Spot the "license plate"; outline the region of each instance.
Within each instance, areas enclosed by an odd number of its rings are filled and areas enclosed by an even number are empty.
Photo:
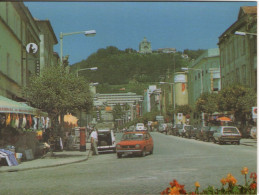
[[[125,152],[125,154],[133,154],[133,152]]]

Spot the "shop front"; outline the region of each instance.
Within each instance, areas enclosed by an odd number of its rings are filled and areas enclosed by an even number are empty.
[[[42,152],[40,148],[41,144],[43,140],[46,129],[50,128],[51,125],[47,113],[43,112],[40,110],[29,106],[25,103],[17,102],[2,96],[0,96],[0,149],[7,150],[13,152],[15,156],[18,156],[24,160],[32,160],[36,156],[41,155]],[[0,160],[0,165],[4,162]]]

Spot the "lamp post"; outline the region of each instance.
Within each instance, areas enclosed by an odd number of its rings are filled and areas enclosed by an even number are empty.
[[[90,30],[86,31],[73,32],[69,33],[62,33],[61,31],[60,36],[60,65],[64,64],[63,63],[63,37],[66,36],[78,34],[83,34],[88,37],[91,37],[96,35],[96,31],[94,30]]]
[[[239,31],[235,31],[235,35],[239,35],[243,36],[250,35],[257,36],[257,33],[243,32]]]
[[[89,70],[93,70],[94,71],[98,69],[98,67],[92,67],[90,68],[86,68],[77,70],[77,78],[78,76],[78,72],[80,71]]]
[[[192,68],[182,67],[184,68],[180,68],[185,71],[192,70],[199,71],[201,74],[201,89],[200,94],[204,93],[203,92],[203,78],[202,69],[198,69]],[[204,112],[202,112],[202,125],[204,126],[205,125],[204,120]]]
[[[161,84],[168,84],[172,86],[173,86],[173,101],[174,115],[174,124],[175,122],[176,117],[175,110],[175,106],[176,108],[175,101],[175,85],[174,87],[175,83],[163,82],[158,82]]]

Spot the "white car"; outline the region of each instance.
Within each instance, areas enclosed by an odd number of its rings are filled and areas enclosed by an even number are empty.
[[[107,129],[100,129],[97,131],[98,137],[98,144],[97,149],[98,147],[98,152],[116,152],[116,145],[115,136],[113,130]]]
[[[250,135],[253,139],[255,139],[257,138],[257,128],[258,127],[254,126],[251,128]]]
[[[136,129],[134,130],[138,131],[142,131],[147,130],[147,127],[146,129],[143,123],[137,123],[136,125]]]

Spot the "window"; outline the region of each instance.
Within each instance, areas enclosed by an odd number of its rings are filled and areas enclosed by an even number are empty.
[[[242,68],[242,81],[245,86],[246,84],[246,65],[243,65]]]
[[[239,68],[237,68],[236,71],[236,82],[239,83],[240,83],[240,77]]]
[[[245,41],[245,37],[243,37],[242,42],[242,53],[240,54],[245,55],[246,49]]]
[[[7,75],[10,76],[9,73],[10,75],[10,68],[11,70],[10,63],[10,55],[11,54],[7,53],[6,61],[7,71]]]

